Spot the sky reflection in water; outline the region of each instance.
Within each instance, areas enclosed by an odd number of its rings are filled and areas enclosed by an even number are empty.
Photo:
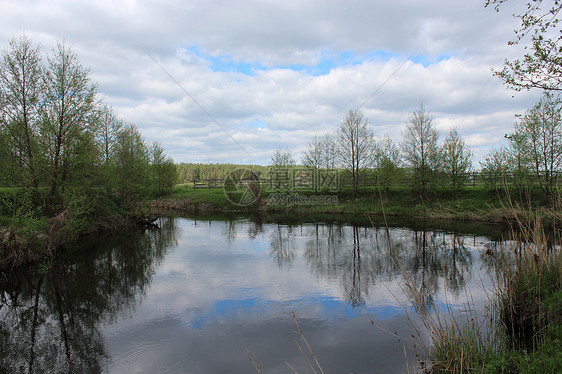
[[[8,352],[2,362],[3,368],[22,372],[46,370],[121,373],[256,373],[249,359],[249,353],[265,373],[290,373],[289,364],[300,373],[311,372],[295,343],[298,336],[292,316],[294,312],[324,371],[330,372],[407,372],[403,344],[410,346],[395,335],[409,337],[411,332],[403,308],[415,315],[416,311],[404,290],[404,273],[424,298],[417,310],[444,309],[447,301],[457,310],[465,309],[466,292],[470,293],[477,309],[484,305],[493,267],[483,254],[487,247],[497,244],[482,236],[453,234],[444,231],[362,227],[339,224],[283,224],[244,220],[201,220],[186,218],[161,219],[161,230],[105,241],[107,245],[94,244],[62,259],[46,274],[17,277],[5,283],[1,316],[6,338],[0,343]],[[414,354],[408,350],[409,361],[415,362]]]
[[[322,224],[287,225],[254,223],[249,221],[215,222],[177,219],[177,245],[171,248],[153,280],[149,293],[134,317],[125,324],[107,326],[108,342],[114,355],[110,372],[158,371],[190,369],[194,372],[252,372],[246,348],[265,372],[291,372],[285,361],[307,373],[306,363],[293,341],[298,338],[292,316],[294,312],[321,362],[331,372],[357,371],[366,372],[376,368],[382,371],[406,371],[402,342],[371,324],[370,319],[386,330],[409,336],[404,310],[398,301],[414,314],[414,309],[402,291],[403,277],[397,261],[401,262],[418,289],[423,290],[428,304],[444,307],[445,299],[462,309],[465,295],[462,291],[466,284],[479,304],[484,296],[479,270],[478,251],[487,240],[483,238],[397,228],[389,230]],[[144,336],[151,336],[163,346],[143,353],[142,358],[130,353],[145,346]]]

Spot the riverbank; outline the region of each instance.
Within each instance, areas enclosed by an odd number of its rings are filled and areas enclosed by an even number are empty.
[[[362,215],[369,216],[405,217],[420,219],[440,219],[466,221],[510,225],[522,219],[528,220],[532,218],[526,213],[528,210],[516,208],[507,198],[510,194],[501,195],[495,190],[483,187],[467,187],[455,195],[448,190],[436,191],[428,198],[423,199],[410,188],[404,187],[393,188],[388,191],[380,191],[376,188],[362,188],[356,193],[350,190],[345,190],[334,193],[323,193],[297,192],[290,194],[281,194],[274,191],[262,191],[260,198],[248,204],[239,204],[221,188],[195,189],[188,185],[179,185],[174,188],[171,195],[150,202],[150,207],[153,212],[173,211],[195,213],[226,212],[277,212],[301,214]],[[538,195],[535,201],[540,201]]]

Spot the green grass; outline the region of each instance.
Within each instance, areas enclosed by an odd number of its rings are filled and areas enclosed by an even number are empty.
[[[395,216],[413,216],[431,219],[454,219],[501,222],[508,218],[506,211],[513,209],[502,203],[502,199],[495,190],[483,186],[467,187],[455,194],[446,188],[435,189],[424,199],[410,187],[394,187],[386,191],[381,191],[375,187],[360,187],[357,193],[350,188],[345,188],[336,193],[326,192],[297,191],[293,193],[308,197],[315,195],[328,195],[337,197],[337,204],[311,204],[295,205],[279,204],[275,205],[266,203],[261,205],[260,209],[269,212],[326,213],[335,214],[359,214]],[[159,199],[161,206],[191,208],[204,204],[215,210],[227,210],[250,211],[255,210],[257,206],[242,206],[234,204],[228,199],[222,188],[195,189],[189,184],[174,186],[171,195]],[[271,195],[282,192],[263,189],[262,194],[262,199],[265,203]],[[505,195],[509,198],[515,191]]]
[[[359,189],[358,193],[354,193],[351,189],[344,189],[336,194],[338,199],[338,205],[316,205],[303,207],[295,206],[286,207],[280,206],[266,207],[267,210],[303,210],[321,213],[386,215],[393,216],[415,216],[429,218],[487,219],[487,216],[500,209],[502,205],[493,191],[483,187],[467,187],[456,196],[447,190],[437,191],[428,198],[422,199],[410,187],[393,187],[388,192],[379,190],[373,187]]]
[[[163,207],[168,207],[174,209],[195,209],[198,207],[206,206],[213,210],[251,210],[251,206],[249,209],[245,209],[232,203],[227,197],[222,188],[196,189],[188,184],[174,186],[170,195],[155,200],[153,204]]]
[[[434,317],[424,320],[424,324],[430,332],[433,343],[431,347],[425,347],[426,353],[431,361],[431,373],[562,373],[562,253],[559,247],[553,246],[552,238],[547,237],[540,214],[535,214],[536,220],[532,225],[521,223],[520,228],[514,235],[517,239],[515,243],[494,254],[500,268],[500,286],[496,297],[491,300],[492,318],[489,325],[482,326],[476,323],[477,317],[472,315],[469,321],[457,321],[452,314],[447,322]],[[554,244],[560,244],[559,238],[554,238]]]

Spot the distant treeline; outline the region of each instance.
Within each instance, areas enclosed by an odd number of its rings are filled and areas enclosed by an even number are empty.
[[[247,169],[252,171],[261,178],[267,174],[269,167],[258,165],[247,165],[224,163],[226,164],[216,163],[205,164],[201,163],[178,163],[176,167],[179,183],[187,183],[202,180],[223,180],[228,177],[229,173],[237,169]]]
[[[286,173],[279,174],[280,167],[272,165],[267,166],[242,164],[226,164],[180,163],[176,165],[179,184],[198,182],[212,182],[212,186],[220,186],[233,170],[242,169],[251,170],[256,174],[266,187],[270,184],[275,184],[275,179],[285,178],[294,186],[301,184],[307,179],[316,182],[312,189],[321,191],[323,186],[317,186],[323,174],[330,173],[336,179],[332,182],[337,184],[337,188],[353,188],[353,175],[346,169],[336,169],[314,168],[301,165],[294,165],[284,166]],[[398,166],[393,171],[392,179],[388,175],[387,170],[376,168],[361,169],[357,178],[358,187],[379,187],[386,189],[393,187],[414,187],[416,182],[414,169]],[[464,187],[477,186],[487,186],[494,189],[510,186],[522,186],[521,174],[505,171],[499,180],[497,175],[486,170],[467,172],[462,181]],[[449,178],[446,173],[434,174],[432,185],[437,187],[447,188]],[[528,188],[539,184],[539,180],[533,174],[527,173],[524,185]],[[556,186],[562,183],[562,174],[557,174],[555,182]]]

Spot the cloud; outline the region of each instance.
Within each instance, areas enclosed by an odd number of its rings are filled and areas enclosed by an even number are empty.
[[[499,14],[479,3],[456,0],[447,2],[414,0],[380,1],[298,1],[268,2],[251,0],[232,2],[210,1],[141,1],[110,1],[80,2],[59,0],[44,2],[0,1],[4,20],[0,29],[0,43],[5,46],[11,37],[25,32],[48,53],[57,41],[64,40],[73,46],[85,66],[90,66],[92,79],[98,82],[98,88],[122,118],[137,125],[149,141],[158,140],[176,161],[246,162],[267,163],[274,149],[288,147],[299,153],[313,135],[334,131],[348,109],[358,107],[376,92],[363,108],[376,133],[387,135],[398,141],[409,115],[422,101],[432,113],[440,131],[455,127],[484,153],[489,144],[475,141],[477,133],[484,139],[500,139],[512,125],[512,116],[529,108],[538,97],[535,93],[514,93],[506,90],[500,81],[492,76],[491,67],[501,67],[504,59],[521,52],[507,45],[518,22],[511,17],[514,5],[509,3]],[[251,158],[230,137],[221,126],[252,154]],[[260,131],[249,124],[260,122]],[[220,123],[219,127],[205,111]]]

